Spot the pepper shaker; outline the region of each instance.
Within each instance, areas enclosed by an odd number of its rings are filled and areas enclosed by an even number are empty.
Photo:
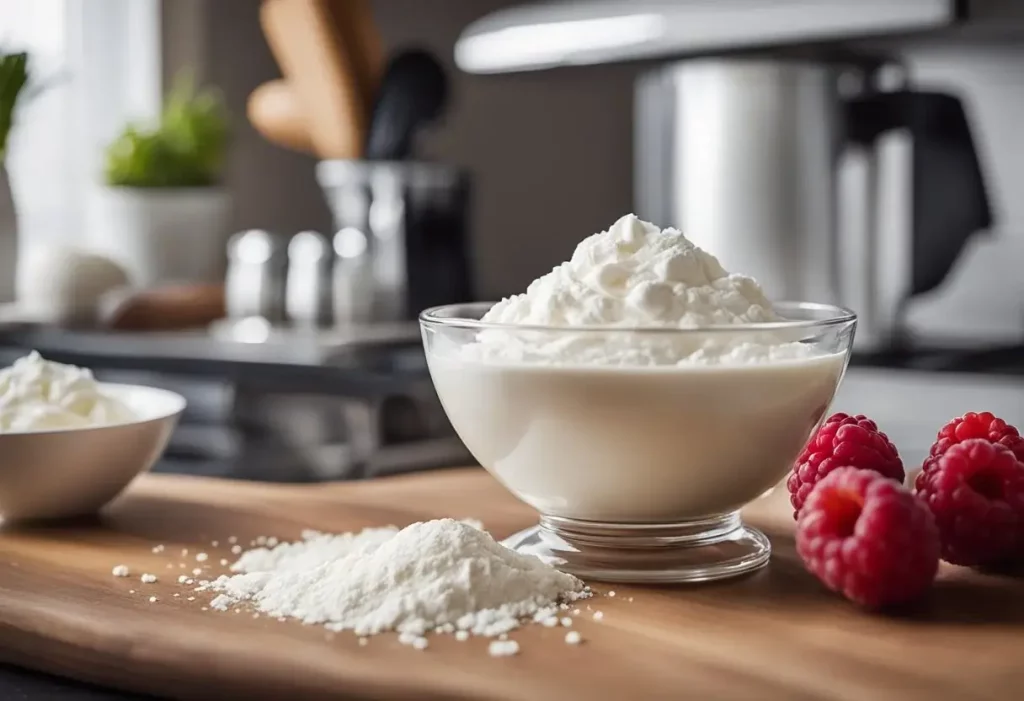
[[[267,231],[259,230],[250,230],[233,235],[228,243],[228,268],[225,285],[225,301],[228,318],[235,319],[261,317],[271,322],[279,322],[283,319],[285,259],[279,239]]]

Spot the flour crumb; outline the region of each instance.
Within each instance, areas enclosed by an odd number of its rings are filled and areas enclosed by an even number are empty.
[[[608,592],[607,596],[613,598],[616,596],[616,592],[613,590]]]
[[[152,552],[155,554],[159,554],[165,550],[165,546],[161,544],[158,544],[152,548]]]
[[[563,627],[571,627],[573,624],[573,619],[569,617],[564,617],[561,619],[561,623]]]
[[[179,575],[178,579],[177,580],[179,584],[185,584],[189,578],[185,575]]]
[[[195,560],[198,562],[204,562],[208,560],[208,554],[204,552],[196,553]]]
[[[111,572],[113,576],[122,578],[130,576],[130,570],[126,565],[120,564],[122,565],[117,565],[112,568]]]
[[[215,540],[214,540],[212,541],[211,542],[211,547],[218,547],[219,545],[219,541]]]
[[[582,638],[581,634],[577,631],[571,631],[566,634],[565,639],[565,643],[572,645],[577,645],[582,642]]]
[[[550,628],[558,626],[559,621],[557,617],[552,616],[544,619],[541,622],[542,626]]]
[[[459,521],[477,530],[483,531],[485,530],[483,522],[477,519],[473,518],[464,518]]]
[[[425,650],[429,645],[428,640],[424,637],[417,637],[412,643],[412,647],[418,650]]]
[[[187,578],[184,583],[187,585],[191,585],[195,583],[195,580],[191,578]]]
[[[272,548],[279,544],[278,538],[271,536],[266,539],[265,545]]]
[[[469,632],[465,630],[460,630],[455,633],[456,640],[462,642],[468,640],[470,636]]]
[[[369,641],[367,637],[359,637],[358,642],[359,646],[364,647],[368,645]]]
[[[228,543],[230,544],[234,544],[238,542],[238,540],[237,536],[231,535],[228,539]]]
[[[496,637],[520,627],[525,619],[557,626],[559,605],[591,596],[581,580],[552,568],[535,557],[520,555],[497,542],[484,531],[452,518],[413,524],[405,528],[368,528],[360,532],[334,535],[311,531],[303,532],[301,541],[278,543],[248,550],[230,568],[231,572],[197,588],[215,594],[209,608],[225,611],[245,601],[258,611],[277,618],[294,618],[308,625],[323,625],[331,632],[350,630],[363,637],[395,630],[402,644],[415,646],[428,632]]]
[[[633,598],[632,596],[628,598],[627,601],[631,603],[634,601],[634,596]]]
[[[195,576],[198,576],[202,574],[202,569],[197,567],[192,570],[192,574]]]
[[[579,608],[576,608],[572,610],[573,615],[580,615],[581,611]]]
[[[196,596],[189,596],[188,598],[187,596],[187,601],[195,601]]]
[[[604,617],[604,613],[600,611],[596,611],[593,615],[593,620],[596,621],[601,621]]]
[[[157,576],[147,573],[145,573],[140,576],[140,581],[143,583],[154,583],[158,581]]]
[[[488,651],[490,656],[495,657],[500,657],[513,656],[518,654],[520,650],[519,642],[512,640],[507,640],[503,641],[493,641],[489,644]]]
[[[229,565],[229,561],[223,558],[219,561],[221,566],[225,566],[225,567]]]
[[[150,596],[149,598],[149,602],[151,603],[155,603],[158,601],[158,597],[154,596]]]
[[[180,593],[176,592],[173,595],[174,598],[176,598],[180,597]]]
[[[181,556],[186,557],[184,556],[188,556],[189,552],[190,551],[186,548],[183,548],[181,551]]]
[[[233,545],[231,549],[232,554],[236,554],[237,555],[242,553],[243,552],[243,548],[239,545]]]
[[[134,594],[137,592],[133,589],[131,589],[130,591],[129,589],[129,594]]]

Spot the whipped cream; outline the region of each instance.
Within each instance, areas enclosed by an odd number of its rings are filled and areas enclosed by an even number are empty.
[[[715,256],[696,246],[675,228],[662,229],[631,214],[621,218],[606,231],[588,237],[578,245],[571,259],[531,283],[525,293],[501,300],[481,318],[485,322],[507,325],[511,328],[480,331],[475,341],[458,351],[463,359],[544,363],[629,366],[745,364],[805,358],[815,353],[791,331],[728,331],[730,326],[782,321],[755,279],[726,271]],[[702,329],[720,327],[706,333],[662,333],[672,329]],[[515,327],[572,327],[573,331],[559,330],[511,329]]]
[[[133,412],[122,402],[105,394],[88,369],[48,361],[34,351],[19,359],[10,367],[0,370],[0,433],[16,433],[92,427],[124,423],[136,420]]]
[[[666,327],[687,328],[778,321],[778,317],[757,282],[750,277],[727,272],[715,256],[694,245],[677,228],[662,229],[631,214],[620,218],[609,230],[587,237],[577,247],[571,259],[531,283],[525,293],[501,300],[483,317],[483,321],[519,325],[569,326]]]

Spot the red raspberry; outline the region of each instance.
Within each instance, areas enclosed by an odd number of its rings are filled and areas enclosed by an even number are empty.
[[[934,518],[925,506],[897,482],[873,471],[840,466],[814,486],[801,511],[796,530],[797,550],[807,568],[829,588],[866,607],[876,608],[908,602],[922,595],[932,582],[938,569],[940,544],[939,533]]]
[[[1024,439],[1020,435],[1017,428],[988,412],[978,413],[970,412],[948,422],[938,433],[936,440],[931,447],[922,469],[915,481],[916,486],[922,484],[924,472],[932,468],[938,456],[942,455],[948,448],[965,440],[975,438],[983,438],[1010,448],[1015,454],[1018,460],[1024,461]]]
[[[941,534],[943,559],[954,564],[969,565],[1000,564],[1017,554],[1024,543],[1024,466],[1007,446],[982,438],[970,438],[949,447],[942,454],[930,459],[916,483],[916,493],[934,514]]]
[[[905,477],[904,467],[895,447],[884,433],[880,432],[874,422],[861,415],[852,417],[842,413],[837,413],[827,419],[813,436],[798,458],[788,479],[787,486],[796,518],[815,484],[836,468],[846,466],[870,470],[902,483]]]
[[[976,413],[968,412],[961,417],[951,420],[939,432],[935,443],[931,446],[930,455],[935,456],[941,455],[950,447],[968,439],[981,438],[1004,445],[1014,452],[1018,460],[1024,461],[1024,439],[1020,435],[1018,429],[989,412]]]

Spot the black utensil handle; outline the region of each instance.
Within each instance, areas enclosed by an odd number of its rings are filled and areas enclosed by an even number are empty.
[[[847,104],[847,137],[854,142],[870,146],[882,133],[899,128],[907,129],[912,139],[913,189],[912,269],[908,297],[924,294],[936,288],[943,282],[973,234],[991,228],[993,217],[981,167],[965,110],[959,98],[945,93],[899,91],[851,99]]]

